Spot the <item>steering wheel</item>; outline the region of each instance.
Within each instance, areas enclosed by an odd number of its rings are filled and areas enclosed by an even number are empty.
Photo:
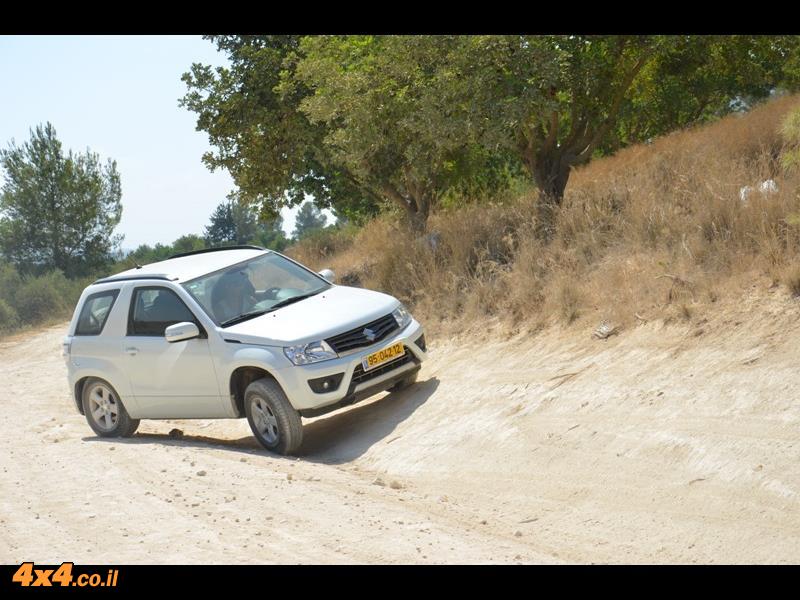
[[[95,315],[90,312],[88,314],[90,325],[93,329],[98,328],[100,328],[100,322],[95,316]]]
[[[279,287],[270,287],[263,292],[264,299],[277,299],[277,294],[283,289]]]

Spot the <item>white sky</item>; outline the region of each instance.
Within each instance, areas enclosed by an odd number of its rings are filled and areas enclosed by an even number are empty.
[[[214,44],[197,36],[0,36],[0,144],[4,149],[12,138],[20,144],[29,138],[29,129],[50,120],[65,148],[82,151],[88,147],[103,158],[115,158],[122,182],[122,220],[116,231],[125,235],[122,247],[130,250],[141,244],[169,243],[185,233],[201,234],[214,207],[224,200],[234,184],[226,171],[211,172],[201,163],[201,156],[209,147],[206,133],[195,131],[195,114],[177,106],[187,87],[179,78],[195,62],[218,65],[225,63],[225,57],[217,52]],[[284,211],[284,230],[292,232],[296,210]]]

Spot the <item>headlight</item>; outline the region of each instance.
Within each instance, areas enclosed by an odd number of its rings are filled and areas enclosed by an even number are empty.
[[[323,340],[301,345],[284,347],[284,354],[296,365],[303,365],[333,359],[338,357],[337,353]]]
[[[401,329],[407,326],[411,322],[412,318],[410,313],[402,303],[392,313],[396,321]]]

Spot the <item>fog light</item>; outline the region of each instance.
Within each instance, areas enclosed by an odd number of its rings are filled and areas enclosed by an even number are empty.
[[[427,352],[427,350],[425,338],[423,333],[414,343],[424,352]]]
[[[343,378],[344,373],[338,373],[340,374],[330,375],[324,377],[308,380],[308,383],[311,389],[316,393],[326,393],[334,391],[338,389]]]

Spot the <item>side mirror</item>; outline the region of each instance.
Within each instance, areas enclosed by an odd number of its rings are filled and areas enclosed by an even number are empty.
[[[194,323],[190,322],[181,322],[165,328],[165,340],[171,343],[177,342],[199,337],[200,333],[198,326]]]
[[[335,272],[328,268],[325,269],[321,270],[318,274],[331,283],[334,283],[335,279]]]

